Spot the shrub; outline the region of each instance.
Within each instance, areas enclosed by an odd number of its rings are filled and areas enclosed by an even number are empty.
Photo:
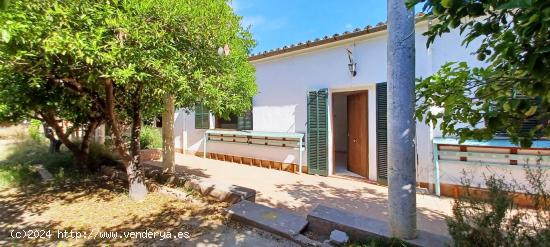
[[[550,194],[547,190],[546,184],[548,176],[538,163],[537,168],[526,168],[527,186],[520,186],[515,183],[506,183],[504,178],[493,175],[484,180],[487,187],[487,196],[484,200],[471,194],[470,179],[464,179],[463,184],[466,188],[465,193],[455,200],[453,204],[453,216],[447,219],[450,234],[454,240],[454,246],[540,246],[550,241]],[[514,203],[515,191],[523,190],[534,203],[534,208],[530,209],[520,208]]]
[[[156,128],[148,126],[144,126],[142,129],[140,139],[140,145],[142,149],[162,148],[162,136],[159,130]]]
[[[39,176],[32,170],[30,164],[23,164],[9,163],[7,164],[0,164],[0,188],[3,188],[16,185],[23,185],[32,183],[36,182],[40,180]]]
[[[107,147],[109,146],[104,145],[94,142],[93,141],[90,147],[90,154],[89,156],[90,162],[96,165],[96,167],[100,167],[102,165],[110,166],[114,166],[118,165],[117,160],[119,160],[120,159],[116,152],[114,152]]]
[[[33,140],[37,142],[42,142],[46,139],[45,138],[43,134],[40,130],[42,127],[42,123],[38,120],[32,119],[34,120],[31,120],[29,125],[28,130],[29,137]]]

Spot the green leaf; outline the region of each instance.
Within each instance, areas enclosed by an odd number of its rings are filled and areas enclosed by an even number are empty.
[[[535,106],[531,106],[528,111],[527,111],[524,113],[526,117],[528,117],[532,116],[536,113],[537,109],[537,108],[536,104]]]

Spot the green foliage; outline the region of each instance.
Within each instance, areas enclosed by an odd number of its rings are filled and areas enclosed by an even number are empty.
[[[38,182],[40,179],[36,173],[34,173],[28,164],[0,164],[0,188],[4,188],[19,185],[24,185]]]
[[[376,238],[372,238],[371,240],[364,242],[355,242],[348,245],[348,247],[402,247],[409,246],[403,240],[395,238],[388,239]]]
[[[550,240],[550,194],[547,188],[548,175],[539,167],[525,170],[529,186],[521,186],[514,183],[506,183],[503,177],[492,176],[488,177],[485,182],[488,194],[487,198],[481,199],[470,192],[470,180],[466,178],[462,181],[466,188],[466,193],[453,202],[453,216],[447,219],[450,234],[454,240],[454,246],[540,246]],[[534,202],[534,209],[519,208],[514,202],[514,191],[525,191]]]
[[[73,161],[71,153],[64,151],[52,154],[48,152],[48,146],[44,143],[38,143],[32,140],[0,147],[0,151],[4,154],[0,159],[0,187],[19,186],[40,182],[40,178],[32,166],[36,164],[43,164],[45,168],[53,174],[63,174],[63,178],[58,176],[59,179],[64,179],[79,176],[72,168]]]
[[[428,46],[432,44],[436,38],[456,28],[464,35],[463,46],[471,45],[474,40],[481,41],[475,52],[477,59],[488,65],[484,68],[471,68],[464,64],[447,64],[436,74],[420,81],[417,88],[418,108],[417,117],[433,123],[441,121],[444,134],[459,136],[463,140],[472,138],[477,139],[490,139],[498,131],[504,130],[510,137],[511,141],[526,147],[530,146],[535,138],[550,135],[550,127],[547,123],[550,116],[550,48],[550,2],[545,0],[499,0],[477,1],[445,0],[432,0],[425,3],[424,10],[428,12],[426,17],[435,19],[434,23],[424,35],[428,36]],[[431,106],[438,106],[444,109],[443,113],[431,114],[429,110]],[[526,131],[520,131],[526,121],[537,122]],[[424,0],[408,0],[410,7]]]
[[[168,93],[175,95],[177,107],[190,108],[202,101],[215,113],[222,116],[246,111],[250,106],[251,98],[256,92],[253,67],[248,61],[248,54],[254,43],[249,32],[240,26],[240,17],[235,15],[226,0],[105,0],[101,1],[11,0],[8,8],[0,12],[0,97],[4,106],[0,112],[0,121],[15,121],[21,119],[50,117],[51,122],[61,119],[81,127],[95,126],[91,122],[105,122],[110,104],[107,100],[105,86],[112,83],[114,90],[114,107],[120,125],[140,124],[139,114],[146,118],[158,115],[162,108],[162,96]],[[218,56],[217,49],[227,44],[232,52],[227,56]],[[74,146],[63,143],[74,152],[79,152]]]
[[[38,120],[34,120],[34,119],[30,121],[28,128],[28,134],[30,138],[34,141],[38,143],[44,142],[45,140],[44,134],[40,131],[42,127],[42,123]]]
[[[162,148],[162,135],[159,129],[149,126],[144,126],[142,129],[140,139],[140,145],[142,149]]]

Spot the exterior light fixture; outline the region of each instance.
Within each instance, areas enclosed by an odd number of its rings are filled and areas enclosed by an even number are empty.
[[[355,77],[357,74],[356,67],[357,63],[353,61],[353,56],[352,52],[348,49],[346,49],[348,54],[349,64],[348,63],[348,68],[352,76]]]

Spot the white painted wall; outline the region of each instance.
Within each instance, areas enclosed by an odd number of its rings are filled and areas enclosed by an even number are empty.
[[[256,69],[256,76],[259,92],[253,99],[253,130],[258,131],[287,132],[306,133],[306,96],[308,91],[329,88],[330,93],[357,90],[369,90],[369,179],[376,180],[376,101],[375,83],[387,81],[386,57],[387,33],[383,31],[349,40],[341,41],[321,46],[258,60],[252,62]],[[481,65],[471,53],[478,44],[472,43],[468,49],[461,46],[462,39],[457,30],[440,38],[427,50],[426,45],[426,38],[421,34],[428,29],[428,22],[421,22],[416,26],[416,77],[425,77],[437,71],[440,66],[450,61],[466,61],[473,66]],[[298,152],[293,149],[232,144],[212,143],[208,145],[209,151],[293,163],[298,163]],[[440,131],[422,123],[417,123],[417,180],[423,182],[434,183],[433,168],[432,139],[441,135]],[[176,146],[193,152],[202,151],[204,130],[195,130],[193,114],[186,114],[181,110],[176,113]],[[352,77],[348,70],[347,48],[351,50],[357,63],[357,76]],[[454,168],[445,173],[445,181],[456,181],[462,175]],[[329,138],[329,174],[332,174],[333,151],[340,149],[333,146],[332,137]],[[329,108],[329,127],[335,126],[333,120],[333,108]],[[305,163],[308,155],[304,155]]]

